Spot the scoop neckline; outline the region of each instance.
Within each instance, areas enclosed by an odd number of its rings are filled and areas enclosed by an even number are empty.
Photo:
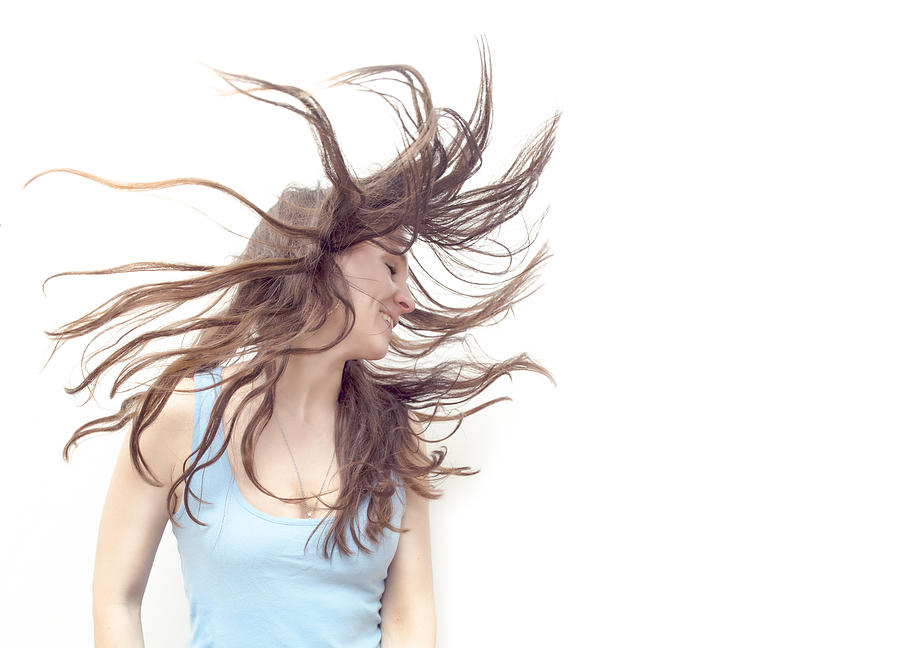
[[[250,513],[264,520],[279,524],[298,526],[315,526],[322,522],[329,523],[333,522],[334,514],[332,513],[322,518],[306,518],[279,516],[267,513],[257,508],[246,499],[238,484],[228,450],[227,445],[223,452],[230,478],[229,490],[234,492],[236,498],[241,506]],[[222,382],[222,366],[217,366],[209,372],[215,382]],[[224,421],[220,421],[217,431],[218,438],[224,443]],[[218,397],[221,385],[214,387],[214,394]]]
[[[322,522],[329,523],[333,522],[334,517],[333,513],[321,518],[307,518],[279,516],[267,513],[259,509],[247,500],[237,483],[227,446],[224,453],[231,480],[230,488],[234,493],[236,498],[241,506],[250,513],[262,519],[279,524],[303,526],[312,526],[317,525]],[[224,430],[221,423],[218,431],[224,439]]]
[[[296,526],[315,526],[322,522],[332,524],[335,517],[334,512],[322,518],[307,518],[279,516],[267,513],[259,509],[246,499],[237,482],[228,450],[227,445],[223,453],[230,479],[229,491],[233,491],[238,502],[246,511],[259,518],[277,524]],[[212,376],[215,382],[222,382],[222,367],[218,366],[209,372]],[[218,437],[224,444],[224,422],[220,421],[217,432]],[[212,389],[217,397],[220,392],[220,385]],[[179,512],[184,508],[183,503]],[[402,487],[398,486],[398,492]],[[370,496],[366,495],[366,500]]]

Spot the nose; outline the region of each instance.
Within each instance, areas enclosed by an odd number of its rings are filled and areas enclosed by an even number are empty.
[[[404,284],[402,289],[397,291],[395,297],[395,301],[398,305],[400,309],[400,314],[412,312],[415,308],[415,303],[408,285]]]

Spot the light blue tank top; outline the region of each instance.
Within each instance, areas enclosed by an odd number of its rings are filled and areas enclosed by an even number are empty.
[[[188,648],[223,648],[274,647],[309,648],[375,648],[381,646],[380,609],[387,570],[397,548],[399,534],[386,528],[378,546],[365,539],[371,555],[356,548],[348,531],[346,536],[355,553],[348,557],[335,550],[329,560],[322,558],[320,550],[332,520],[325,521],[304,551],[304,544],[320,520],[280,517],[257,510],[244,498],[235,482],[226,452],[216,463],[199,472],[192,482],[192,490],[208,503],[202,504],[192,495],[191,512],[209,526],[200,526],[193,522],[181,506],[174,518],[182,527],[172,526],[180,554],[185,590],[189,603],[191,633]],[[193,448],[197,448],[207,425],[217,391],[208,388],[220,379],[220,369],[195,375],[196,394],[193,433]],[[393,499],[392,524],[399,527],[405,507],[405,492],[399,485]],[[212,457],[225,438],[221,424],[214,443],[203,459]],[[366,508],[370,497],[366,495],[358,511],[361,531],[366,527]]]

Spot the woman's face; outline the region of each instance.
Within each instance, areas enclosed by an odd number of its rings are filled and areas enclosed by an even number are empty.
[[[353,246],[337,257],[337,262],[351,288],[351,299],[356,315],[356,321],[348,337],[344,341],[348,351],[355,359],[377,360],[386,356],[393,329],[401,315],[413,311],[415,304],[407,284],[408,280],[408,268],[405,256],[388,252],[372,242],[367,241]],[[339,308],[330,317],[342,320],[344,315]]]

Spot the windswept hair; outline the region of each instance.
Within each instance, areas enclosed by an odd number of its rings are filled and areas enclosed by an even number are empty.
[[[242,75],[215,71],[234,91],[298,114],[311,126],[327,182],[313,187],[288,186],[271,209],[263,210],[233,189],[206,179],[184,177],[157,182],[121,183],[71,169],[46,170],[73,173],[117,189],[137,192],[192,184],[225,193],[255,212],[260,220],[243,253],[223,265],[144,262],[85,272],[66,272],[51,276],[159,271],[182,271],[187,278],[141,285],[125,290],[85,315],[47,334],[58,348],[63,342],[93,334],[90,344],[111,331],[125,331],[120,339],[88,356],[99,360],[68,393],[93,392],[102,376],[115,374],[110,399],[137,375],[152,375],[141,391],[125,398],[118,413],[93,420],[79,427],[64,446],[63,457],[86,435],[131,426],[130,454],[143,479],[160,487],[139,449],[140,435],[160,414],[179,382],[201,371],[236,363],[224,379],[201,442],[188,457],[168,494],[170,519],[178,508],[176,488],[184,482],[184,506],[191,520],[202,524],[190,509],[196,472],[220,459],[233,435],[238,433],[246,471],[256,488],[285,502],[301,502],[304,498],[282,498],[262,487],[253,470],[254,445],[273,412],[275,386],[291,355],[328,350],[348,335],[355,320],[349,286],[336,262],[336,255],[366,240],[397,253],[410,252],[410,287],[417,306],[402,316],[384,361],[351,360],[345,363],[337,408],[335,443],[343,488],[334,507],[334,522],[323,545],[326,557],[336,548],[348,555],[347,528],[355,545],[368,553],[355,512],[370,492],[365,536],[376,544],[384,530],[403,531],[390,523],[396,482],[431,500],[441,496],[435,485],[448,476],[477,474],[470,467],[443,467],[446,446],[425,454],[423,429],[434,421],[455,421],[452,435],[466,417],[507,397],[474,405],[471,401],[504,374],[531,370],[552,379],[551,373],[524,353],[499,362],[479,360],[467,344],[467,330],[497,323],[521,300],[533,293],[535,280],[550,254],[545,243],[529,257],[543,214],[516,247],[499,241],[501,226],[521,213],[551,155],[560,114],[556,112],[527,142],[497,181],[475,188],[468,182],[481,166],[493,116],[491,64],[486,43],[479,43],[481,71],[478,97],[468,120],[451,108],[435,108],[426,82],[417,70],[404,64],[358,68],[327,80],[333,85],[352,85],[386,100],[398,118],[403,141],[396,159],[369,175],[357,177],[348,166],[326,113],[310,92]],[[295,348],[299,335],[321,329],[330,310],[343,304],[344,328],[340,335],[324,347]],[[230,399],[244,386],[252,387],[236,407],[223,444],[205,461]],[[191,304],[203,306],[195,315],[163,324],[159,317]],[[386,81],[399,82],[404,100],[374,87]],[[243,409],[254,411],[243,431],[234,426]],[[427,268],[416,255],[428,250],[437,261]],[[426,287],[452,295],[453,303],[442,303]],[[428,270],[441,266],[449,278],[439,278]]]

